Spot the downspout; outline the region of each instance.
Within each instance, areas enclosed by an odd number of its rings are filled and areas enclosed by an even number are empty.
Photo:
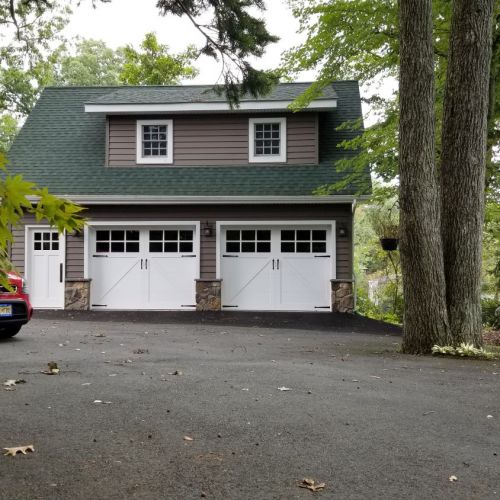
[[[357,301],[357,294],[356,277],[354,271],[354,228],[355,224],[354,223],[354,219],[357,203],[356,197],[352,202],[352,221],[351,242],[352,266],[352,280],[353,292],[354,308],[354,312],[356,311]]]

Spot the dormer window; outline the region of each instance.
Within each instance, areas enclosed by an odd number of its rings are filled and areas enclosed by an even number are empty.
[[[173,163],[173,120],[137,120],[137,156],[136,160],[138,164],[169,164]]]
[[[286,162],[286,118],[249,118],[249,162],[253,163]]]

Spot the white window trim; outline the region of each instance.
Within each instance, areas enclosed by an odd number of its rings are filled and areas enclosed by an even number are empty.
[[[271,118],[267,117],[265,118],[249,118],[249,163],[285,163],[287,160],[287,126],[285,117],[279,117]],[[255,148],[255,136],[254,125],[261,123],[280,123],[280,155],[263,155],[255,156],[254,152]]]
[[[173,164],[173,120],[167,120],[159,119],[157,120],[137,120],[136,133],[136,164]],[[142,157],[142,127],[146,125],[167,125],[167,156],[149,157]]]

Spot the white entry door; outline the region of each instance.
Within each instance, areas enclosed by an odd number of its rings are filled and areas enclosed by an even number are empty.
[[[189,309],[195,308],[195,280],[198,276],[198,256],[196,252],[196,228],[191,226],[149,227],[145,228],[123,227],[97,227],[91,232],[90,247],[91,307],[97,309]]]
[[[64,276],[65,254],[64,236],[59,234],[57,230],[46,228],[28,228],[27,236],[27,276],[31,302],[34,308],[64,308],[64,296],[65,280]]]
[[[332,265],[333,261],[332,254],[333,246],[331,226],[305,226],[257,227],[223,227],[221,233],[221,251],[222,305],[224,309],[236,308],[240,310],[283,310],[291,311],[330,310],[330,281],[333,271]]]

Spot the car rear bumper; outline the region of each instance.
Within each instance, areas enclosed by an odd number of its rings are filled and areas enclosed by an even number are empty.
[[[0,328],[6,326],[10,326],[15,324],[20,325],[24,325],[29,321],[30,317],[30,313],[28,305],[24,300],[18,299],[4,299],[0,298],[0,304],[8,304],[12,305],[12,316],[8,317],[0,317]]]

